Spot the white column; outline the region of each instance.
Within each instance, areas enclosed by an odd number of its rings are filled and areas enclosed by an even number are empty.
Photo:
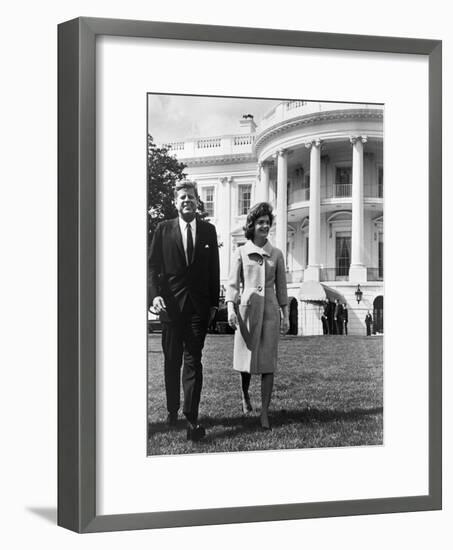
[[[255,202],[269,202],[269,187],[270,183],[269,176],[270,167],[268,162],[263,161],[259,163],[259,174],[257,180],[257,192],[255,196]]]
[[[352,226],[351,249],[351,263],[349,273],[349,281],[355,283],[365,282],[367,277],[364,261],[364,203],[363,199],[364,177],[364,168],[363,145],[367,140],[366,136],[355,136],[350,138],[352,146]]]
[[[223,267],[221,275],[221,279],[227,279],[230,270],[231,250],[231,189],[233,178],[231,177],[224,177],[220,179],[222,187],[222,195],[223,199],[222,206],[218,204],[218,213],[222,212],[225,217],[221,225],[222,229],[222,239],[223,245],[220,256],[223,257]]]
[[[287,150],[279,150],[277,153],[277,181],[276,218],[276,246],[281,250],[286,262],[287,234]]]
[[[268,185],[269,193],[268,200],[273,207],[276,207],[276,182],[274,181],[269,180],[269,187]],[[270,179],[270,175],[269,173],[269,177]]]
[[[321,247],[321,153],[321,140],[313,140],[305,145],[310,151],[310,190],[309,213],[309,260],[308,265],[304,273],[304,280],[320,281]]]

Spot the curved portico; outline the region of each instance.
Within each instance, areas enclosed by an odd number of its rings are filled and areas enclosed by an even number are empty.
[[[321,332],[320,316],[322,309],[319,303],[304,299],[299,292],[305,282],[314,281],[324,286],[327,296],[339,295],[348,305],[350,334],[361,333],[366,310],[384,311],[375,307],[375,300],[383,294],[383,108],[375,105],[340,104],[297,101],[286,101],[278,104],[256,125],[251,115],[244,116],[240,126],[240,134],[191,139],[171,145],[176,156],[187,164],[188,177],[197,181],[200,193],[219,238],[222,283],[226,282],[234,249],[244,243],[243,227],[247,211],[255,202],[268,201],[274,205],[275,219],[270,236],[271,241],[284,252],[287,269],[288,291],[297,303],[298,334],[316,334]],[[359,283],[362,293],[361,303],[356,302],[355,292]]]
[[[267,120],[267,124],[255,138],[255,148],[261,170],[261,181],[269,182],[269,189],[276,188],[276,244],[288,255],[288,222],[292,228],[300,229],[306,237],[305,243],[299,239],[299,249],[306,247],[304,257],[297,262],[298,271],[303,271],[303,280],[323,281],[348,279],[352,282],[363,283],[374,274],[380,259],[366,253],[369,234],[370,217],[383,216],[382,167],[382,109],[373,106],[369,108],[345,108],[345,104],[329,105],[323,111],[313,112],[313,105],[302,102],[285,102],[279,105],[280,111],[272,114],[277,121]],[[327,235],[329,215],[341,209],[351,212],[349,224],[344,220],[338,233],[345,243],[349,258],[332,258]],[[349,263],[346,274],[344,263],[347,259]]]

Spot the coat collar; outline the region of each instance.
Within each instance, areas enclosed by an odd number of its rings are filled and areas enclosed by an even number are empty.
[[[266,243],[262,248],[255,245],[251,239],[249,239],[244,245],[244,249],[248,255],[253,254],[258,254],[261,256],[270,256],[273,248],[269,240]]]

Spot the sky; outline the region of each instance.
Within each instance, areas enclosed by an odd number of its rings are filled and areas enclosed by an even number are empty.
[[[229,134],[236,134],[239,130],[239,122],[244,114],[252,114],[258,125],[263,115],[280,102],[275,100],[206,97],[198,96],[185,96],[148,94],[148,130],[156,143],[163,143],[175,141],[180,141],[191,138]]]

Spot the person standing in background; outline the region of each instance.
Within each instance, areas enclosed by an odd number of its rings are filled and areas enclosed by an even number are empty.
[[[368,309],[367,314],[365,317],[366,331],[366,335],[369,336],[371,335],[371,328],[373,320],[372,317]]]
[[[343,335],[343,307],[340,302],[337,298],[335,302],[334,319],[337,331],[337,334]]]
[[[347,335],[348,333],[348,312],[347,305],[345,302],[343,305],[343,322],[344,334]]]

